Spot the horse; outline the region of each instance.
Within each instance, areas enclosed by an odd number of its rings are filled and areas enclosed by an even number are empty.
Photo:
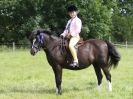
[[[30,54],[34,56],[41,49],[43,49],[46,54],[47,60],[48,62],[51,66],[53,70],[55,76],[56,88],[56,93],[57,95],[61,95],[62,94],[61,87],[62,79],[62,75],[63,69],[78,70],[80,70],[89,67],[92,63],[92,67],[93,65],[97,77],[98,83],[98,87],[99,89],[102,82],[103,74],[102,76],[102,71],[103,71],[105,75],[108,82],[108,87],[109,91],[112,91],[111,77],[110,70],[110,69],[113,65],[114,69],[118,64],[120,60],[120,55],[116,49],[113,44],[107,41],[100,40],[96,39],[85,40],[82,44],[78,46],[77,50],[77,54],[79,62],[79,67],[75,67],[69,66],[68,61],[66,57],[69,55],[66,55],[71,53],[63,54],[62,53],[61,42],[62,38],[51,34],[52,33],[48,31],[43,29],[35,29],[37,30],[33,30],[29,38],[29,39],[31,43],[31,47]],[[70,54],[69,56],[71,56]]]

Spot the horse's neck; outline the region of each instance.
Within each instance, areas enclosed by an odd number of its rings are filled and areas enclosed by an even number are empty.
[[[55,41],[60,41],[60,38],[56,36],[52,35],[51,34],[50,38]]]
[[[60,41],[60,38],[52,35],[48,37],[46,41],[47,41],[47,49],[50,50],[54,48],[54,47],[59,45]]]

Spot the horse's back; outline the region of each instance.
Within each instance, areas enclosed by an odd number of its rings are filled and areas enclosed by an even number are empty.
[[[83,43],[81,47],[80,45],[81,49],[83,48],[87,48],[86,47],[90,49],[91,48],[98,48],[99,50],[105,48],[106,50],[107,46],[107,43],[105,41],[97,39],[91,39],[84,41],[84,45]]]
[[[99,46],[103,45],[107,45],[105,41],[97,39],[91,39],[87,40],[84,42],[89,43],[95,46],[96,45],[98,46],[101,45]]]
[[[87,64],[87,63],[91,64],[95,62],[96,61],[101,58],[101,59],[103,58],[105,58],[102,60],[107,61],[105,60],[104,60],[106,58],[107,60],[108,55],[108,47],[105,41],[95,39],[92,39],[84,41],[84,44],[83,45],[79,47],[78,53],[78,57],[82,64],[83,63]]]
[[[97,39],[89,39],[91,40],[86,40],[84,44],[90,48],[93,48],[95,50],[100,50],[98,51],[103,50],[107,50],[108,48],[107,43],[105,41]]]

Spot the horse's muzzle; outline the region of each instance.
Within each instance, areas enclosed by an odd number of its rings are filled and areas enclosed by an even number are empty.
[[[33,49],[30,50],[31,55],[35,56],[33,55],[35,55],[37,51]]]

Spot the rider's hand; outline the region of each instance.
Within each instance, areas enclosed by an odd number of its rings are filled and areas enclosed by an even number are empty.
[[[68,35],[67,34],[66,38],[69,39],[71,38],[71,34],[69,32]]]
[[[63,39],[65,37],[62,35],[59,36]]]

